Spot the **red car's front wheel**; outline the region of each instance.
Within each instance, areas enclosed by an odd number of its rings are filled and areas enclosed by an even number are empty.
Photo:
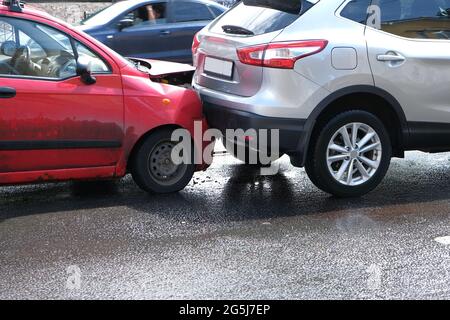
[[[134,180],[139,187],[148,192],[153,193],[168,193],[177,192],[185,188],[192,178],[195,171],[195,165],[193,160],[186,163],[176,164],[172,157],[172,152],[178,143],[171,140],[173,130],[169,129],[163,129],[153,133],[142,142],[132,159],[131,168],[131,172]]]

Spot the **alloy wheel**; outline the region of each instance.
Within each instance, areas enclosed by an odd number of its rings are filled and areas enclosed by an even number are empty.
[[[328,145],[326,159],[329,171],[334,179],[341,184],[348,186],[357,186],[363,184],[372,178],[379,168],[382,158],[382,144],[379,136],[373,128],[364,123],[354,122],[345,125],[335,132]]]

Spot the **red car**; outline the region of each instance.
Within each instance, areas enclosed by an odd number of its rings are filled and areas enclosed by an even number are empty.
[[[182,85],[191,81],[194,68],[185,65],[143,60],[126,59],[89,36],[46,14],[23,6],[14,0],[0,5],[0,185],[31,183],[49,181],[119,178],[130,172],[138,185],[146,191],[157,193],[175,192],[184,188],[192,178],[194,171],[206,169],[207,165],[188,162],[177,165],[172,161],[171,152],[176,143],[171,140],[172,131],[179,128],[185,128],[194,137],[194,121],[203,121],[202,131],[206,129],[200,101],[196,93]],[[203,151],[206,146],[203,142],[195,144],[196,151]]]

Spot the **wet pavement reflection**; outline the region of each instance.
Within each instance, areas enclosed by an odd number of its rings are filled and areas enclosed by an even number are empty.
[[[381,186],[369,195],[358,199],[336,199],[316,189],[308,179],[304,170],[291,167],[287,158],[280,160],[281,171],[276,176],[261,176],[259,169],[243,165],[228,155],[219,155],[209,171],[198,173],[185,191],[173,195],[151,196],[137,188],[129,176],[119,182],[80,182],[11,187],[0,187],[0,298],[250,298],[450,298],[450,246],[433,239],[450,235],[450,154],[429,155],[416,152],[408,154],[406,159],[393,160],[390,171]],[[80,273],[80,285],[75,288],[67,285],[74,265]]]

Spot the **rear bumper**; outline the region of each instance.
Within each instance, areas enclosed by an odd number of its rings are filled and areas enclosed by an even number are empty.
[[[226,129],[241,129],[245,131],[252,129],[258,130],[262,129],[273,130],[279,130],[279,152],[289,154],[297,154],[299,150],[299,143],[304,133],[304,129],[306,120],[300,119],[293,119],[270,117],[262,116],[252,113],[230,108],[214,103],[208,102],[204,100],[204,112],[210,127],[218,129],[225,135]]]

